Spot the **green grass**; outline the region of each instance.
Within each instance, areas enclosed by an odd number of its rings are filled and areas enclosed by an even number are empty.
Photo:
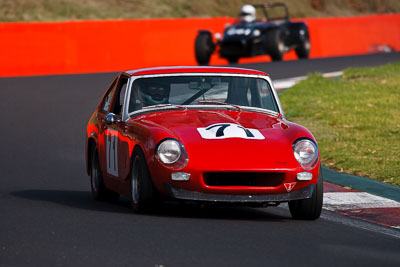
[[[384,66],[373,68],[352,68],[345,70],[344,75],[337,81],[323,78],[321,74],[310,74],[306,80],[299,83],[279,95],[288,120],[301,124],[311,130],[318,142],[323,164],[334,169],[351,174],[363,176],[400,186],[400,62]]]
[[[263,0],[200,0],[128,0],[0,0],[0,22],[19,21],[57,21],[91,19],[130,19],[134,18],[201,17],[229,16],[233,17],[237,16],[239,8],[244,4],[260,3],[267,2]],[[283,0],[288,5],[291,16],[299,18],[304,17],[346,16],[376,13],[391,13],[400,12],[400,1],[396,0],[353,0],[349,1],[343,0]],[[278,1],[267,1],[269,2],[280,2]]]

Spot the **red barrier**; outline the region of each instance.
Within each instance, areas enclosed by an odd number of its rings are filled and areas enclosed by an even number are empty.
[[[327,18],[313,18],[305,19],[310,29],[311,41],[312,44],[311,57],[324,57],[348,55],[364,54],[372,52],[376,52],[377,46],[385,45],[391,47],[396,51],[400,50],[400,14],[394,14],[390,15],[376,15],[353,17]]]
[[[0,77],[55,74],[106,72],[154,66],[183,65],[196,65],[194,54],[194,39],[199,29],[209,29],[215,32],[222,32],[226,23],[232,22],[233,18],[221,17],[219,18],[160,19],[130,20],[80,21],[41,23],[0,23]],[[352,17],[330,18],[315,18],[305,19],[309,26],[312,46],[311,57],[322,57],[361,54],[368,53],[370,48],[375,45],[388,45],[396,50],[400,50],[400,14]],[[247,59],[241,59],[241,62],[269,61],[269,56]],[[227,64],[226,60],[221,59],[215,54],[211,60],[211,64]],[[285,55],[284,60],[297,58],[293,52]]]

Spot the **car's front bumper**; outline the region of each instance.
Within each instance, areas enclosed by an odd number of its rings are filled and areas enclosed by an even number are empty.
[[[293,200],[306,199],[311,198],[315,184],[311,184],[305,187],[298,190],[286,193],[280,194],[249,195],[237,194],[233,195],[229,194],[216,194],[185,190],[181,188],[174,186],[169,183],[165,183],[164,185],[169,194],[170,197],[177,199],[196,201],[209,202],[244,203],[242,204],[251,203],[274,203],[287,202]]]

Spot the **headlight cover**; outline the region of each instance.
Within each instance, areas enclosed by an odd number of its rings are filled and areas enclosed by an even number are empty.
[[[293,147],[294,156],[302,168],[306,170],[309,170],[313,169],[316,165],[318,161],[319,156],[318,149],[317,145],[312,140],[303,138],[304,139],[299,139],[294,142]]]
[[[165,139],[159,143],[156,149],[156,155],[159,161],[171,169],[180,169],[184,168],[187,164],[188,160],[186,149],[184,148],[183,144],[178,141],[174,139]]]

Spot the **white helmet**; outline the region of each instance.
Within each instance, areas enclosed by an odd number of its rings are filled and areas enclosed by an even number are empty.
[[[248,23],[255,21],[256,17],[256,10],[254,6],[250,5],[243,5],[240,9],[240,14],[239,12],[240,19]]]
[[[170,89],[169,91],[168,85],[158,81],[155,81],[150,79],[146,79],[140,82],[142,86],[139,92],[139,96],[144,106],[149,106],[153,105],[166,104],[168,103],[169,95]]]

